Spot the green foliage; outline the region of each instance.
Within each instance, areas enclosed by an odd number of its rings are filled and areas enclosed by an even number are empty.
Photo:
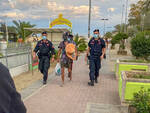
[[[137,112],[138,113],[150,113],[150,90],[144,90],[144,88],[140,88],[142,89],[137,93],[134,94],[134,98],[132,102],[131,103],[132,106],[136,108]]]
[[[112,32],[119,32],[117,33],[123,32],[126,26],[125,24],[119,24],[115,26],[115,30]]]
[[[86,42],[84,38],[81,38],[77,35],[79,34],[77,34],[74,39],[75,42],[77,47],[78,51],[82,52],[86,50],[87,47]]]
[[[115,39],[115,37],[113,37],[111,41],[112,46],[116,46],[114,45],[118,43],[118,40]]]
[[[86,44],[83,44],[79,46],[78,51],[83,52],[86,50],[87,46]]]
[[[56,52],[55,57],[55,61],[58,57],[58,50],[55,50],[55,54]]]
[[[147,26],[143,28],[145,29],[143,30],[147,30],[150,29],[149,17],[148,15],[150,14],[148,14],[150,10],[150,0],[139,0],[137,3],[133,4],[131,4],[131,6],[129,16],[129,25],[131,25],[136,26],[139,31],[141,31],[142,28],[141,23],[145,22],[144,23],[144,26]],[[145,18],[143,18],[144,16],[145,14]]]
[[[113,38],[111,42],[112,46],[113,46],[118,43],[119,45],[120,43],[120,48],[123,49],[125,49],[124,40],[128,38],[128,35],[124,33],[120,33],[116,34]]]
[[[138,58],[142,58],[146,60],[148,60],[148,58],[150,55],[150,32],[141,32],[137,34],[136,37],[131,40],[131,50],[132,54]]]
[[[107,32],[105,35],[105,39],[106,37],[107,39],[112,38],[112,33],[111,32]]]
[[[3,55],[4,54],[0,53],[0,57],[3,57]]]
[[[150,75],[144,76],[146,75],[138,74],[136,75],[134,75],[133,78],[144,79],[150,79]]]
[[[30,24],[30,22],[21,21],[19,20],[18,22],[14,20],[13,22],[15,26],[15,31],[16,29],[17,34],[23,38],[23,41],[25,41],[25,38],[31,34],[32,34],[32,32],[27,30],[24,30],[24,28],[31,28],[35,26],[35,25]]]

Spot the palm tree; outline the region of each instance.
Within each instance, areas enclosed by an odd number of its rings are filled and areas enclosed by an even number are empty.
[[[86,42],[87,41],[83,38],[81,38],[77,35],[79,34],[77,34],[74,39],[75,42],[79,52],[80,50],[81,52],[85,51],[87,47]]]
[[[106,38],[108,39],[112,38],[112,33],[111,32],[107,32],[105,35]]]
[[[150,12],[150,0],[146,0],[144,3],[143,7],[143,11],[147,13],[149,10]]]
[[[29,23],[31,22],[28,22],[22,21],[21,23],[20,19],[18,22],[14,20],[13,22],[15,26],[16,31],[19,36],[22,37],[23,41],[25,41],[25,38],[31,34],[32,34],[32,32],[27,30],[24,30],[24,28],[31,28],[37,25],[31,24]]]

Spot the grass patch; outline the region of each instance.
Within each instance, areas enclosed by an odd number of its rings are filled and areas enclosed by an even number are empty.
[[[133,62],[138,63],[150,63],[150,60],[146,60],[148,61],[140,59],[136,59],[134,60],[119,60],[122,62],[128,62],[135,63]]]

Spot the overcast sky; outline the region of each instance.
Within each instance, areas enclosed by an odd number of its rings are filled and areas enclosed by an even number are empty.
[[[0,0],[0,17],[1,21],[5,19],[4,16],[7,16],[7,20],[9,25],[12,25],[12,20],[30,21],[32,24],[36,24],[36,27],[49,27],[49,22],[56,18],[57,18],[58,14],[62,13],[64,17],[68,19],[72,22],[73,26],[73,31],[74,33],[78,33],[81,35],[87,35],[88,31],[88,11],[89,7],[88,6],[89,0]],[[92,31],[96,28],[100,29],[102,35],[103,33],[103,23],[100,19],[104,18],[108,18],[109,20],[106,24],[106,30],[110,32],[113,28],[112,27],[116,25],[121,23],[121,19],[122,5],[127,0],[92,0],[92,12],[91,27],[91,31]],[[129,0],[129,5],[138,1],[139,0]]]

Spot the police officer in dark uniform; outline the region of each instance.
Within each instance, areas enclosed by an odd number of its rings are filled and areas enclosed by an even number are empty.
[[[52,42],[47,39],[47,32],[43,32],[42,35],[42,40],[38,41],[38,42],[34,50],[34,52],[33,56],[34,58],[36,54],[35,54],[36,52],[39,58],[39,69],[43,75],[43,84],[46,84],[47,82],[48,74],[48,70],[50,66],[50,58],[52,54],[52,62],[54,62],[55,50],[53,46]]]
[[[90,67],[89,65],[90,71],[89,75],[90,77],[90,82],[88,82],[88,85],[93,86],[94,86],[94,80],[96,84],[97,82],[98,84],[99,71],[101,67],[101,61],[104,57],[105,51],[106,51],[105,47],[105,43],[103,39],[101,37],[100,39],[99,29],[95,29],[97,30],[94,30],[94,34],[92,39],[89,41],[88,45],[88,49],[87,53],[86,58],[88,57],[89,59],[89,63]],[[90,56],[89,54],[90,52]]]

